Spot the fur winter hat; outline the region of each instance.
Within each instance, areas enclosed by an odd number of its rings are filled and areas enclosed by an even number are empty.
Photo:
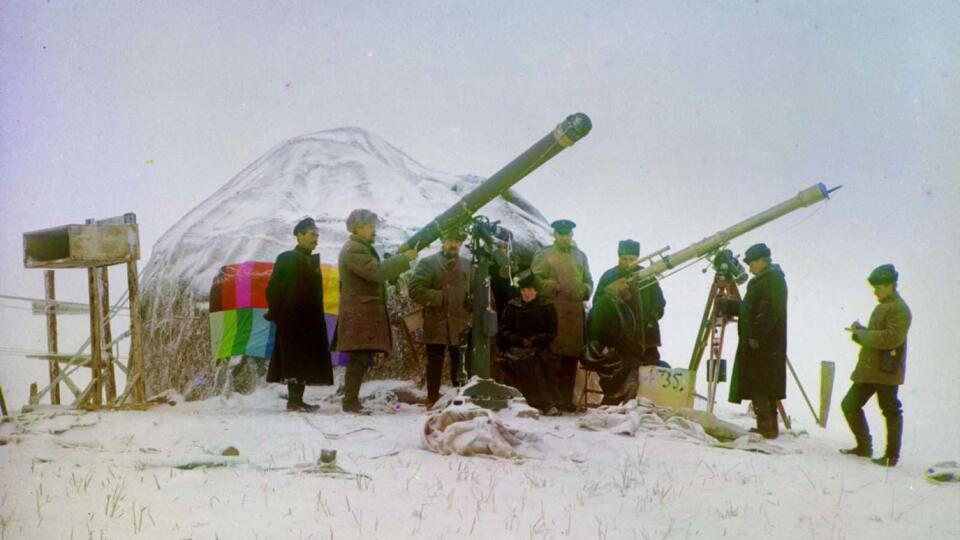
[[[375,212],[365,209],[354,209],[346,219],[346,227],[349,232],[354,233],[356,232],[356,228],[361,225],[377,225],[381,221]]]

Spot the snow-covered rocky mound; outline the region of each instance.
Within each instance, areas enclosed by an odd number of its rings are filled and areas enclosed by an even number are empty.
[[[377,246],[380,251],[390,251],[484,180],[478,176],[445,174],[425,167],[382,139],[359,128],[342,128],[305,135],[286,141],[249,166],[175,224],[157,243],[144,273],[144,294],[167,281],[188,283],[195,292],[206,293],[218,269],[225,264],[251,260],[272,261],[278,253],[293,246],[292,226],[304,216],[314,217],[320,229],[319,253],[322,261],[335,264],[337,253],[348,235],[344,221],[351,210],[362,207],[376,211],[384,222],[378,231]],[[526,245],[550,240],[550,226],[538,210],[516,193],[508,193],[506,198],[497,198],[478,212],[514,231],[516,241]]]
[[[281,144],[247,167],[169,229],[154,247],[142,281],[146,331],[145,346],[148,390],[154,392],[173,387],[182,392],[209,378],[209,330],[206,309],[211,282],[221,266],[250,260],[273,261],[277,254],[294,246],[293,225],[306,215],[315,218],[320,229],[319,254],[323,263],[336,264],[336,255],[348,235],[344,221],[352,209],[364,207],[379,213],[383,223],[378,230],[377,249],[388,253],[484,180],[478,176],[445,174],[426,167],[382,139],[359,128],[340,128],[296,137]],[[550,239],[550,226],[538,210],[517,194],[509,192],[480,209],[478,213],[499,221],[514,232],[515,247],[528,254]],[[438,248],[437,242],[423,253],[427,253]]]

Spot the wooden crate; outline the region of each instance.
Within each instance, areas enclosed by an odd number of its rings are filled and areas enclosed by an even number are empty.
[[[85,268],[123,263],[138,260],[140,255],[138,227],[136,223],[125,223],[112,220],[105,220],[87,224],[74,224],[28,232],[23,234],[24,250],[24,264],[26,268]]]

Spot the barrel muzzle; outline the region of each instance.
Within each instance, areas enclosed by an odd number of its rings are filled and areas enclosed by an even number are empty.
[[[554,138],[561,146],[566,147],[572,146],[576,142],[588,134],[592,128],[592,123],[589,117],[583,113],[576,113],[569,116],[557,126],[553,133]]]

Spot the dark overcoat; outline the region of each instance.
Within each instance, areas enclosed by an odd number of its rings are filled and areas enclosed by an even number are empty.
[[[340,293],[338,317],[334,340],[334,349],[342,352],[359,351],[387,352],[392,350],[392,336],[386,302],[386,281],[392,281],[409,268],[410,263],[402,252],[381,262],[379,255],[370,242],[357,235],[351,235],[340,251],[338,260]]]
[[[729,301],[738,305],[738,345],[731,380],[729,401],[734,403],[759,398],[784,399],[786,395],[787,303],[788,290],[784,275],[778,264],[771,264],[748,282],[746,294],[741,301]],[[751,344],[751,339],[756,345],[755,349]]]
[[[851,380],[856,383],[895,385],[903,385],[905,378],[905,369],[907,342],[907,335],[912,319],[910,309],[897,292],[891,297],[878,304],[871,315],[867,328],[854,333],[851,338],[861,345],[857,366],[851,376]]]
[[[452,345],[458,347],[460,332],[470,326],[472,314],[466,302],[470,283],[471,268],[469,259],[461,257],[447,258],[440,252],[420,260],[414,270],[408,288],[410,298],[423,307],[423,342],[429,344]]]
[[[540,297],[544,302],[553,303],[557,313],[558,333],[550,348],[553,353],[562,356],[578,356],[582,353],[584,345],[585,319],[584,302],[589,299],[593,289],[593,281],[591,277],[586,255],[573,245],[568,249],[561,249],[554,245],[541,250],[535,254],[531,267],[536,280],[536,287]]]
[[[631,310],[638,324],[639,334],[636,338],[645,348],[661,346],[661,338],[659,320],[664,316],[666,301],[657,278],[650,277],[638,282],[631,282],[631,297],[627,304]],[[600,296],[610,284],[621,278],[629,278],[633,273],[624,270],[617,266],[610,269],[603,274],[598,282],[592,304],[597,305]],[[639,265],[636,270],[643,269]]]
[[[506,351],[511,348],[524,348],[524,339],[530,343],[528,348],[541,349],[547,348],[557,335],[557,315],[553,305],[542,301],[538,298],[531,302],[523,302],[522,298],[515,298],[508,302],[505,307],[503,316],[500,321],[497,337],[500,350]]]
[[[282,253],[277,258],[266,291],[268,310],[267,317],[275,322],[277,328],[275,341],[267,374],[267,381],[283,383],[296,382],[311,385],[329,385],[333,383],[333,379],[326,324],[324,319],[322,278],[318,259],[314,259],[307,250],[299,247]]]
[[[602,347],[612,348],[619,355],[633,359],[642,357],[644,347],[638,338],[639,334],[639,326],[633,311],[626,302],[622,301],[616,294],[606,291],[598,294],[591,308],[588,320],[588,335],[591,342],[596,342]]]

